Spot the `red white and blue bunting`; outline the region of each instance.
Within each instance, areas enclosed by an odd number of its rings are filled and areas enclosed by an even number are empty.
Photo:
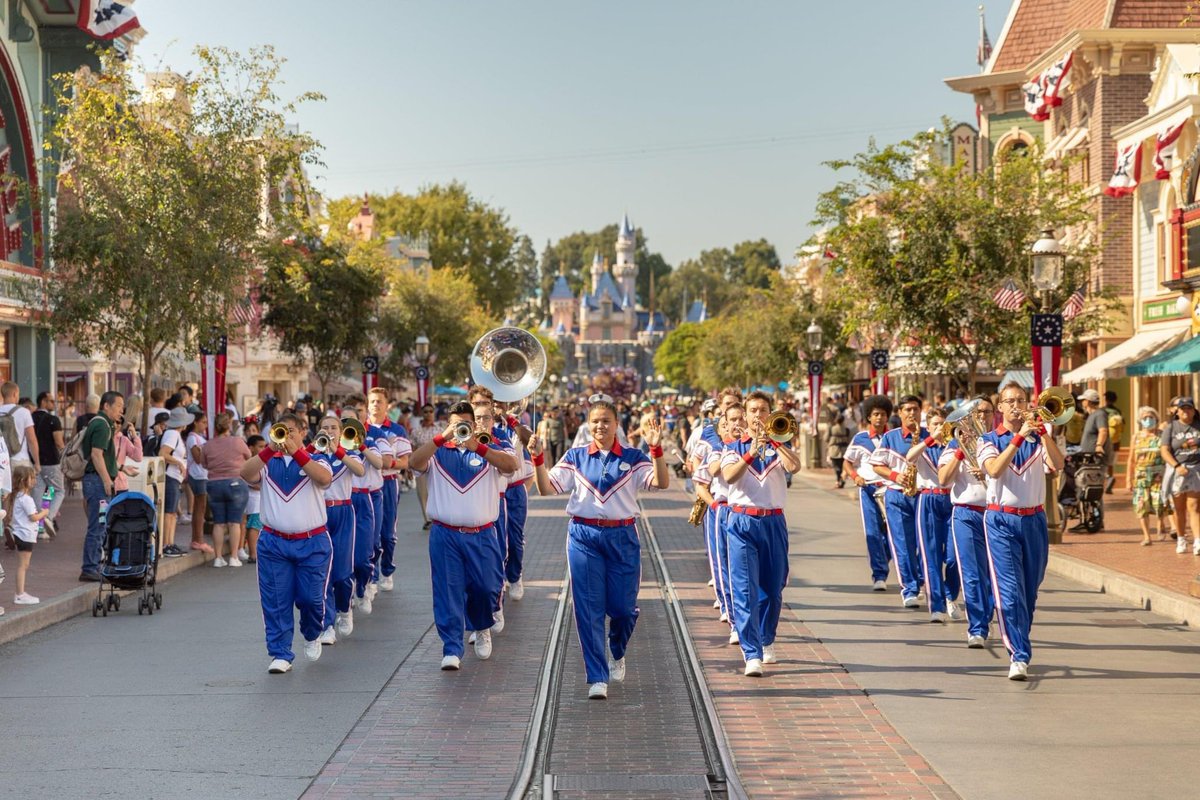
[[[1062,92],[1069,84],[1069,72],[1073,58],[1073,53],[1069,52],[1034,79],[1022,87],[1025,98],[1025,108],[1034,120],[1041,121],[1049,119],[1051,109],[1062,105]]]
[[[1104,194],[1116,198],[1120,198],[1133,194],[1140,181],[1142,144],[1140,141],[1117,149],[1113,175],[1108,185],[1104,190]]]

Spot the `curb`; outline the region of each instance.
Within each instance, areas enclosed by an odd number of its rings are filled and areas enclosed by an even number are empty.
[[[42,603],[31,611],[10,616],[0,617],[0,645],[7,643],[89,611],[97,595],[97,583],[87,583]],[[161,583],[181,573],[204,564],[211,559],[207,553],[190,550],[185,556],[174,558],[160,558],[157,575],[157,582]],[[121,590],[115,593],[124,597],[134,592]]]

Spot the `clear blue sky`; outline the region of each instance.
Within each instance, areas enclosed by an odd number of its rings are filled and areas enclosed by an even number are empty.
[[[320,2],[313,0],[139,0],[135,6],[148,33],[137,54],[148,65],[188,70],[195,44],[218,44],[240,49],[272,43],[286,59],[286,92],[319,91],[329,99],[296,120],[323,142],[326,168],[316,170],[317,187],[330,197],[363,192],[413,191],[428,183],[462,180],[475,195],[506,210],[515,226],[532,237],[539,253],[546,240],[619,221],[623,210],[673,265],[706,249],[766,236],[786,263],[809,234],[816,195],[834,180],[822,162],[861,151],[871,135],[890,142],[937,123],[942,114],[974,123],[972,100],[945,87],[941,78],[976,72],[977,3],[966,0],[796,0],[786,1],[646,0],[463,0]],[[996,42],[1009,4],[997,0],[988,5],[988,31]]]

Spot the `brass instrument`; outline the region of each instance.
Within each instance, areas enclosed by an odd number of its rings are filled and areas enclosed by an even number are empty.
[[[1063,425],[1075,415],[1075,401],[1069,390],[1064,387],[1051,387],[1039,394],[1033,407],[1025,413],[1025,417],[1028,422],[1037,422],[1055,425]]]
[[[903,471],[900,475],[900,487],[905,495],[911,497],[916,496],[919,492],[917,485],[917,475],[918,469],[916,463],[906,461],[906,465]],[[919,432],[919,427],[914,434],[914,441]]]
[[[322,433],[317,435],[313,441],[314,449],[319,452],[328,454],[333,453],[335,449],[331,439],[327,434]]]
[[[464,422],[460,422],[455,425],[453,432],[455,442],[460,446],[470,439],[474,433],[474,429],[470,423]]]
[[[486,333],[475,344],[469,363],[471,376],[474,382],[491,390],[495,401],[501,403],[516,403],[532,395],[541,384],[546,375],[548,361],[544,347],[534,335],[518,327],[500,327]]]
[[[695,526],[699,526],[703,520],[708,507],[707,503],[702,498],[697,497],[691,509],[688,519],[689,524]]]
[[[490,446],[493,440],[493,438],[489,432],[484,431],[480,431],[475,434],[478,441],[485,446]]]
[[[794,417],[786,411],[776,411],[769,416],[764,426],[767,437],[776,443],[788,442],[799,433],[799,426]]]
[[[930,430],[930,434],[935,440],[939,446],[944,446],[955,436],[954,424],[947,420],[935,428]]]
[[[282,423],[275,423],[269,430],[269,438],[272,445],[282,445],[287,439],[289,434],[287,426]]]
[[[948,416],[945,425],[953,426],[955,437],[969,467],[974,470],[980,469],[976,454],[979,439],[991,429],[990,420],[982,419],[977,411],[981,401],[977,398],[962,404]]]
[[[353,417],[343,417],[342,421],[341,438],[343,447],[348,450],[360,450],[365,446],[366,432],[365,428],[357,418]]]

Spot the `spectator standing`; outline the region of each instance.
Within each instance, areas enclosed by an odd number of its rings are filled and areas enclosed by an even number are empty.
[[[100,409],[101,401],[101,396],[94,394],[89,394],[85,400],[85,409],[84,413],[77,416],[74,427],[72,428],[73,434],[86,429],[91,420],[97,415]]]
[[[1177,553],[1187,553],[1185,532],[1189,525],[1193,540],[1193,554],[1200,556],[1200,424],[1197,420],[1194,399],[1189,396],[1179,397],[1177,418],[1170,423],[1163,435],[1161,450],[1164,459],[1174,470],[1172,490],[1175,510],[1175,519],[1177,538]]]
[[[87,513],[87,530],[84,542],[80,581],[98,582],[100,578],[98,571],[103,540],[103,527],[100,521],[100,503],[107,502],[113,493],[115,476],[117,472],[115,447],[114,442],[116,421],[122,417],[124,410],[124,397],[120,392],[107,391],[100,399],[100,412],[88,422],[82,441],[82,451],[87,459],[83,479],[83,492]]]
[[[36,474],[31,467],[22,465],[14,470],[12,482],[14,500],[13,505],[14,511],[13,528],[18,554],[18,564],[14,602],[19,605],[34,605],[40,603],[40,599],[25,592],[27,573],[38,534],[37,523],[47,517],[47,511],[39,509],[31,495],[36,482]]]
[[[163,527],[164,555],[183,555],[183,551],[175,545],[175,537],[181,488],[187,466],[187,450],[182,433],[193,420],[192,416],[183,408],[176,406],[170,413],[166,422],[166,430],[162,437],[158,455],[162,457],[166,465],[165,478],[166,483],[163,502],[164,520]],[[206,545],[197,546],[193,542],[192,549],[205,549]]]
[[[851,441],[851,435],[845,424],[844,414],[838,413],[829,429],[828,442],[828,452],[830,463],[835,473],[837,489],[844,488],[843,468],[845,452]]]
[[[187,482],[192,499],[190,519],[192,532],[191,537],[193,548],[197,543],[204,545],[204,529],[207,506],[207,486],[208,472],[199,462],[200,450],[208,440],[201,432],[205,420],[204,413],[198,406],[193,405],[187,410],[193,415],[193,424],[186,429],[186,442],[188,454]]]
[[[248,498],[245,510],[245,542],[243,548],[237,555],[247,563],[257,563],[257,544],[262,525],[260,516],[261,500],[260,485],[248,485]],[[260,434],[249,435],[245,440],[252,457],[257,457],[266,446],[266,441]]]
[[[1082,403],[1086,417],[1080,441],[1080,453],[1098,453],[1104,460],[1104,464],[1109,464],[1112,447],[1108,424],[1108,415],[1101,406],[1099,393],[1093,389],[1088,389],[1081,394],[1079,398]],[[1086,525],[1082,521],[1072,529],[1081,531]],[[1101,530],[1103,526],[1103,503],[1101,503]]]
[[[114,493],[128,491],[129,486],[128,477],[138,475],[139,467],[132,466],[131,461],[140,464],[143,458],[143,451],[140,439],[137,434],[137,429],[134,422],[121,419],[116,429],[114,446],[116,454],[116,462],[117,470],[114,480]]]
[[[65,444],[65,437],[62,422],[54,412],[54,397],[48,392],[42,392],[37,397],[37,409],[32,415],[37,442],[41,466],[37,474],[37,480],[34,493],[39,501],[49,489],[53,491],[49,512],[43,523],[48,536],[52,538],[56,533],[56,520],[66,495],[60,460]]]
[[[439,427],[434,417],[434,407],[427,403],[421,409],[420,419],[409,429],[409,438],[414,450],[432,441],[435,436],[444,429]],[[426,474],[422,473],[416,476],[416,489],[420,507],[424,520],[423,529],[430,530],[431,524],[426,510],[428,497],[428,486]]]
[[[233,417],[226,412],[216,416],[214,424],[215,437],[200,446],[197,455],[198,464],[206,469],[208,501],[212,509],[213,527],[214,567],[239,567],[243,565],[238,555],[242,545],[242,523],[248,500],[248,484],[240,478],[241,468],[252,455],[245,440],[232,435]],[[228,562],[224,557],[226,536],[228,536]]]
[[[0,416],[10,415],[16,429],[19,447],[12,451],[10,455],[13,466],[25,465],[34,467],[35,471],[40,468],[38,445],[33,420],[30,411],[18,403],[19,395],[19,386],[10,380],[0,384],[0,399],[4,400],[0,408]]]
[[[1162,442],[1158,428],[1159,422],[1157,410],[1146,405],[1138,410],[1138,428],[1134,433],[1129,453],[1126,471],[1133,491],[1133,506],[1140,525],[1143,537],[1141,544],[1146,547],[1152,544],[1149,527],[1149,518],[1152,513],[1157,521],[1157,532],[1160,540],[1164,539],[1163,523],[1167,510],[1163,504],[1162,481],[1166,462],[1161,453]]]
[[[1116,406],[1117,396],[1116,392],[1109,390],[1104,393],[1105,404],[1103,409],[1106,413],[1111,447],[1108,458],[1108,475],[1105,492],[1111,495],[1115,482],[1115,464],[1125,429],[1125,423],[1122,411]],[[1132,476],[1127,473],[1127,485],[1132,486]]]
[[[159,415],[169,412],[165,405],[167,397],[166,390],[160,387],[154,387],[149,394],[149,409],[146,424],[146,428],[145,433],[148,434],[150,429]],[[140,424],[140,420],[135,417],[133,420],[136,424]]]

